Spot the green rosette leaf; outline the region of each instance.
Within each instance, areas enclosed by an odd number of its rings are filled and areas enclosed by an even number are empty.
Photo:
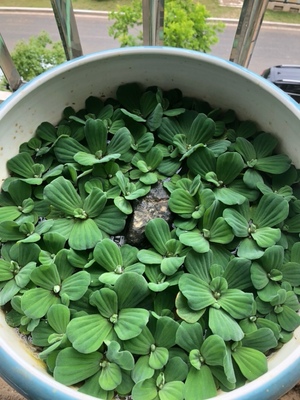
[[[107,147],[107,153],[108,155],[117,154],[123,155],[124,154],[130,149],[131,145],[131,135],[129,131],[126,127],[122,127],[114,134],[112,138]]]
[[[176,335],[176,344],[186,351],[189,352],[194,349],[200,349],[202,345],[203,341],[203,330],[201,325],[197,322],[193,323],[189,323],[182,321],[177,330]]]
[[[234,148],[238,153],[242,155],[242,156],[246,162],[251,162],[252,160],[256,160],[257,157],[255,148],[254,148],[253,144],[243,137],[237,137],[235,143]]]
[[[166,382],[163,386],[159,391],[159,396],[160,400],[183,400],[184,398],[184,383],[179,381],[174,381],[170,382]]]
[[[90,274],[88,272],[84,271],[80,271],[68,277],[63,281],[60,293],[61,296],[67,295],[70,300],[73,301],[79,300],[85,293],[87,290],[91,280]]]
[[[144,355],[148,355],[150,352],[151,345],[155,342],[155,340],[151,332],[147,326],[145,326],[139,335],[129,340],[124,341],[124,348],[129,351],[133,354]]]
[[[178,322],[177,322],[171,318],[166,316],[162,316],[164,317],[159,318],[156,323],[155,338],[155,342],[158,346],[167,348],[168,349],[174,346],[175,345],[175,341],[176,333],[179,327],[179,326]]]
[[[185,383],[184,396],[185,400],[203,400],[211,398],[217,396],[217,390],[214,378],[210,369],[207,365],[202,365],[199,371],[192,367],[189,372]],[[201,388],[201,390],[198,389]]]
[[[216,299],[214,297],[210,288],[209,284],[197,277],[193,275],[189,274],[183,274],[179,281],[179,288],[182,293],[187,300],[188,304],[191,309],[196,311],[201,310],[216,303]]]
[[[234,209],[226,208],[223,213],[223,217],[227,223],[232,229],[233,232],[235,236],[240,237],[247,237],[248,235],[248,222],[245,217],[236,210]]]
[[[277,314],[277,318],[278,322],[280,325],[285,331],[292,332],[300,325],[300,316],[292,309],[286,305],[283,305],[280,311],[282,311]]]
[[[121,211],[114,205],[109,205],[104,208],[101,214],[93,219],[96,224],[97,224],[98,228],[109,235],[113,235],[117,234],[123,230],[125,226],[126,220],[127,215]],[[103,238],[99,237],[99,241]]]
[[[180,189],[177,189],[172,192],[168,202],[169,207],[171,211],[183,217],[184,218],[190,218],[191,214],[196,210],[197,204],[196,199],[189,193],[186,190],[178,188]]]
[[[74,157],[78,152],[82,152],[88,154],[89,154],[89,150],[75,139],[70,137],[66,138],[62,137],[56,143],[54,147],[54,152],[56,157],[59,162],[63,164],[70,163],[74,163]]]
[[[300,231],[300,214],[297,214],[289,218],[284,221],[284,230],[290,233],[299,233]],[[1,223],[0,226],[1,228]]]
[[[161,264],[161,270],[165,275],[170,276],[174,275],[183,264],[185,259],[185,257],[165,257],[167,258],[163,258]]]
[[[112,324],[105,318],[104,319],[101,315],[91,314],[78,317],[71,320],[67,327],[67,331],[66,331],[68,339],[70,340],[75,350],[81,353],[86,354],[93,353],[99,349],[104,341],[107,339],[113,328]]]
[[[242,346],[250,348],[255,349],[263,353],[265,353],[269,350],[276,348],[278,342],[272,329],[265,327],[264,328],[256,329],[258,330],[246,334],[242,341]]]
[[[215,126],[215,122],[210,118],[208,118],[204,113],[199,113],[193,121],[190,128],[187,133],[187,139],[188,143],[194,146],[201,143],[205,144],[214,136],[216,127]]]
[[[33,178],[35,174],[34,173],[34,162],[31,156],[27,152],[23,152],[21,153],[20,153],[8,160],[7,165],[8,170],[18,176],[25,178]]]
[[[228,185],[238,177],[244,168],[244,163],[242,158],[240,154],[236,152],[227,152],[220,155],[217,160],[216,167],[216,173],[219,180],[223,182],[224,185]]]
[[[144,381],[153,377],[155,370],[149,366],[149,356],[147,355],[143,355],[145,356],[140,356],[136,362],[134,368],[131,373],[132,378],[135,383]]]
[[[36,263],[34,262],[30,262],[24,266],[17,274],[15,277],[15,281],[17,285],[21,288],[24,288],[30,281],[31,275],[33,271],[36,267]]]
[[[245,258],[251,260],[255,260],[263,256],[264,252],[252,238],[245,238],[239,243],[237,251],[237,255],[240,257]]]
[[[70,321],[70,314],[71,316],[70,310],[68,307],[62,304],[55,304],[50,307],[47,313],[47,317],[49,325],[58,333],[61,334],[65,333],[66,331],[67,326]]]
[[[214,154],[211,150],[206,147],[200,147],[188,157],[187,162],[188,167],[195,175],[199,174],[202,178],[204,178],[206,174],[212,171],[214,172],[216,169],[216,164],[217,162]]]
[[[235,319],[222,310],[214,307],[209,307],[209,319],[208,323],[210,328],[214,334],[219,335],[225,342],[230,340],[235,341],[239,341],[243,339],[244,333],[239,325]]]
[[[52,305],[60,303],[60,298],[56,297],[54,293],[42,288],[37,287],[29,290],[24,293],[21,299],[21,306],[23,311],[26,316],[32,319],[37,319],[41,318],[46,315],[49,309]]]
[[[74,215],[74,210],[82,207],[82,201],[76,190],[70,181],[61,176],[57,178],[47,185],[44,190],[44,196],[50,203],[54,207],[67,215]]]
[[[152,348],[150,353],[149,360],[149,366],[155,370],[159,370],[163,368],[167,363],[169,358],[169,354],[168,349],[161,347],[155,347],[152,351]]]
[[[18,208],[17,206],[7,206],[5,207],[1,207],[0,210],[0,222],[7,221],[13,221],[17,219],[22,213],[21,212]]]
[[[112,289],[104,287],[92,293],[90,297],[90,304],[97,307],[98,310],[102,316],[108,319],[112,316],[118,313],[118,302],[117,295]]]
[[[238,289],[227,289],[221,296],[218,300],[218,304],[230,315],[235,319],[240,319],[249,317],[251,314],[254,302],[254,298],[252,293],[247,293],[242,291]]]
[[[0,295],[0,305],[2,306],[9,302],[20,290],[20,288],[15,281],[16,280],[10,280],[1,288]]]
[[[176,307],[176,311],[178,315],[182,320],[187,322],[188,323],[192,324],[196,322],[201,318],[204,313],[206,309],[197,310],[197,311],[193,310],[189,307],[187,299],[180,293],[178,293],[176,297],[175,303]]]
[[[102,233],[96,224],[94,220],[90,219],[84,220],[75,220],[70,233],[69,240],[69,246],[75,250],[85,250],[94,248],[98,242],[102,239]]]
[[[163,116],[161,124],[157,131],[158,135],[159,138],[165,142],[169,144],[173,144],[174,135],[182,133],[182,131],[179,123],[176,119],[172,118],[164,117]]]
[[[145,234],[147,238],[151,244],[159,254],[164,255],[167,250],[165,245],[167,241],[171,239],[171,235],[169,226],[167,222],[161,218],[156,218],[149,221],[146,226],[145,230]]]
[[[262,132],[254,138],[253,143],[254,149],[255,147],[256,154],[258,159],[265,157],[270,156],[275,149],[278,144],[278,139],[273,135],[269,133],[263,132]]]
[[[266,157],[257,159],[257,161],[254,168],[260,171],[261,171],[272,174],[280,174],[285,172],[289,169],[291,165],[291,161],[289,157],[285,155],[281,154],[278,154]]]
[[[251,234],[252,237],[258,245],[259,247],[263,248],[267,248],[273,246],[280,240],[281,234],[281,230],[278,228],[263,227],[261,228],[256,229],[256,231]]]
[[[119,338],[119,339],[124,340],[128,340],[133,338],[139,335],[144,327],[145,327],[149,319],[149,313],[146,309],[138,308],[127,308],[120,310],[118,315],[116,323],[114,325],[114,330]]]
[[[214,192],[215,198],[221,202],[226,205],[239,205],[243,204],[246,200],[246,197],[242,194],[238,193],[237,191],[233,190],[229,187],[220,187],[222,188],[218,188],[214,189]]]
[[[253,284],[256,289],[260,290],[264,288],[269,282],[268,272],[258,263],[257,262],[253,262],[251,266],[251,279]]]
[[[161,264],[162,260],[163,260],[163,256],[159,254],[153,250],[149,249],[149,250],[144,249],[146,250],[140,250],[138,254],[138,259],[143,263],[153,265],[157,264]]]
[[[255,349],[246,347],[237,347],[232,353],[233,358],[237,364],[240,370],[245,377],[246,378],[251,381],[257,378],[267,372],[268,368],[267,363],[267,359],[265,355],[259,351]]]
[[[110,239],[104,238],[103,240],[97,243],[94,249],[93,254],[95,261],[103,267],[107,271],[113,271],[119,266],[123,266],[123,261],[120,249],[116,243]]]
[[[151,132],[155,131],[161,124],[162,119],[163,115],[163,109],[161,104],[159,102],[149,116],[148,117],[146,123],[146,125]]]
[[[144,277],[134,272],[128,272],[128,273],[121,275],[115,284],[114,289],[118,296],[119,306],[120,309],[125,308],[130,308],[134,307],[140,303],[149,293],[147,282]]]
[[[99,384],[101,388],[107,391],[114,390],[117,386],[121,384],[122,380],[122,375],[120,367],[117,364],[104,361],[100,364],[101,368],[101,372],[99,378]]]
[[[59,353],[56,360],[56,365],[54,369],[54,378],[59,382],[65,385],[72,385],[81,382],[97,373],[100,369],[99,365],[102,358],[102,354],[98,352],[94,352],[91,354],[82,354],[70,347],[62,350]]]
[[[214,222],[210,230],[210,236],[209,238],[210,242],[222,244],[226,244],[230,243],[233,239],[234,235],[231,228],[223,217],[218,217]]]
[[[271,194],[267,194],[262,196],[256,209],[253,216],[254,223],[260,228],[265,227],[273,227],[286,219],[288,215],[289,211],[289,206],[287,201],[281,197],[276,195],[277,194]]]
[[[94,154],[100,150],[104,153],[106,152],[107,144],[107,128],[103,120],[99,119],[91,119],[91,118],[86,121],[84,129],[85,138],[87,142],[90,152]]]
[[[188,232],[184,232],[179,235],[179,239],[181,243],[187,246],[191,247],[198,253],[204,253],[208,252],[210,248],[209,241],[205,238],[203,236],[199,230],[195,230]]]
[[[221,367],[224,363],[224,359],[226,354],[226,346],[224,341],[220,336],[216,335],[211,335],[206,338],[203,343],[201,347],[201,353],[207,365],[214,366],[220,365]]]
[[[106,195],[105,194],[101,189],[94,187],[84,201],[83,206],[84,207],[82,207],[87,214],[89,218],[93,218],[99,215],[103,210],[107,201]]]
[[[157,398],[157,389],[156,384],[154,379],[145,379],[137,382],[133,388],[132,393],[132,395],[133,399],[138,400],[156,400]]]

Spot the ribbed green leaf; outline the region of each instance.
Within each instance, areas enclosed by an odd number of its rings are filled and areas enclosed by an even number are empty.
[[[82,208],[82,201],[76,190],[70,181],[62,177],[58,177],[45,187],[44,194],[45,198],[49,201],[52,206],[65,213],[68,215],[73,215],[76,208]]]
[[[220,155],[217,160],[216,167],[216,172],[218,179],[222,181],[226,186],[239,176],[244,167],[244,163],[242,158],[240,154],[236,152],[227,152]]]
[[[97,352],[90,354],[82,354],[70,347],[62,350],[59,353],[56,361],[56,365],[54,371],[54,377],[57,381],[66,385],[70,385],[75,384],[84,380],[89,377],[94,375],[100,369],[99,365],[102,358],[102,354]]]
[[[81,353],[86,354],[93,353],[98,350],[104,341],[112,330],[112,324],[108,320],[97,314],[91,314],[89,315],[81,316],[71,320],[67,327],[67,333],[68,339],[72,342],[73,348]]]
[[[198,370],[194,368],[191,368],[188,374],[185,384],[185,400],[203,400],[211,398],[217,396],[217,391],[215,383],[214,378],[209,367],[204,365]]]
[[[223,310],[211,307],[209,309],[209,320],[208,324],[213,333],[220,336],[223,340],[227,341],[231,340],[236,341],[240,341],[244,337],[244,333],[235,319],[234,319]]]
[[[285,172],[290,168],[291,162],[290,158],[286,155],[278,154],[279,155],[275,155],[263,158],[258,159],[256,164],[255,165],[255,169],[269,173],[274,174],[280,174]]]
[[[183,274],[179,281],[179,288],[182,293],[186,298],[188,302],[189,307],[193,310],[200,310],[205,308],[215,303],[216,301],[209,286],[206,282],[195,276],[190,274]]]
[[[65,333],[66,331],[67,326],[70,320],[70,310],[67,306],[60,304],[55,304],[50,307],[47,313],[47,318],[50,326],[58,333]]]
[[[145,327],[149,319],[149,313],[146,309],[138,308],[126,308],[119,311],[117,321],[114,325],[114,329],[119,339],[124,340],[128,340],[133,338],[139,335],[144,327]]]
[[[246,318],[250,316],[252,311],[254,300],[253,294],[244,292],[238,289],[227,289],[221,296],[218,300],[218,302],[223,309],[230,315],[235,319],[239,319]]]
[[[167,364],[169,357],[169,353],[167,349],[162,347],[155,347],[155,349],[153,350],[151,350],[149,360],[149,366],[154,369],[156,370],[160,370],[161,369]]]
[[[86,122],[84,129],[85,136],[90,152],[94,154],[98,151],[100,150],[104,153],[106,152],[107,142],[107,128],[104,123],[103,120],[99,119],[93,119],[89,118]]]
[[[256,229],[256,230],[252,235],[253,238],[260,247],[265,248],[270,247],[276,244],[279,240],[281,236],[281,230],[278,228],[277,228],[264,227]]]
[[[76,250],[81,250],[92,249],[102,238],[102,234],[100,230],[96,224],[93,219],[87,219],[85,220],[75,220],[70,233],[69,242],[70,247]]]
[[[203,330],[201,324],[197,323],[187,323],[184,321],[182,321],[176,333],[176,344],[188,352],[194,349],[200,349],[203,342]]]
[[[237,347],[233,353],[232,351],[232,356],[239,367],[243,375],[249,380],[253,380],[257,378],[263,374],[267,372],[268,367],[267,366],[267,360],[265,355],[256,349],[244,347]]]
[[[120,309],[127,308],[131,308],[136,306],[147,296],[149,292],[147,282],[144,277],[134,272],[128,272],[128,273],[121,275],[115,284],[114,289],[118,296],[119,306]]]
[[[156,384],[154,379],[144,379],[146,380],[141,380],[137,382],[133,388],[132,393],[133,398],[136,400],[156,400],[157,398],[157,389]]]
[[[246,162],[249,161],[251,161],[257,158],[255,149],[252,143],[250,142],[246,139],[242,137],[237,137],[234,147],[237,152],[242,155],[242,156]]]
[[[108,271],[113,271],[119,266],[123,266],[123,262],[121,253],[120,249],[116,243],[108,238],[104,238],[104,239],[96,244],[93,254],[96,262],[103,267]]]
[[[187,133],[187,139],[188,143],[192,145],[196,145],[200,143],[206,144],[214,135],[215,133],[215,124],[213,120],[209,118],[204,114],[203,113],[199,113],[193,121],[189,131]]]
[[[103,389],[107,391],[114,390],[117,386],[121,384],[122,380],[122,375],[120,367],[116,364],[115,363],[105,362],[105,365],[102,366],[100,375],[99,380],[99,384],[102,388]]]
[[[169,226],[167,222],[161,218],[156,218],[154,219],[149,221],[146,226],[145,230],[145,234],[147,238],[152,245],[156,250],[156,251],[162,255],[165,255],[166,251],[166,247],[165,245],[167,241],[171,239],[171,235]]]

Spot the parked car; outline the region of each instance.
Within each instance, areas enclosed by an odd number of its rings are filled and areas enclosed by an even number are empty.
[[[288,94],[295,100],[300,104],[300,65],[278,65],[269,68],[263,71],[262,76],[273,83],[281,89]]]

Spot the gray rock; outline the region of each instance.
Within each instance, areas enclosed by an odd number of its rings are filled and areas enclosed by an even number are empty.
[[[170,224],[173,222],[173,217],[171,212],[168,207],[168,203],[169,195],[167,191],[163,186],[161,181],[154,186],[147,195],[142,198],[136,200],[133,206],[134,210],[130,220],[126,234],[126,243],[139,247],[146,245],[147,241],[144,233],[146,224],[152,219],[157,218],[161,218],[165,220]]]

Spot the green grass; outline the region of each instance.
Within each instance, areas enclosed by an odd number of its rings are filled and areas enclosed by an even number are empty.
[[[112,11],[117,9],[118,5],[131,4],[131,0],[121,0],[117,1],[113,0],[73,0],[73,9],[82,9],[100,11]],[[228,7],[221,7],[219,4],[219,0],[200,0],[201,4],[205,5],[211,16],[215,18],[229,18],[238,19],[240,15],[240,8]],[[51,0],[1,0],[0,5],[2,7],[32,7],[51,8]],[[270,21],[277,22],[296,23],[300,24],[300,14],[286,12],[272,11],[268,10],[265,15],[265,20]]]

